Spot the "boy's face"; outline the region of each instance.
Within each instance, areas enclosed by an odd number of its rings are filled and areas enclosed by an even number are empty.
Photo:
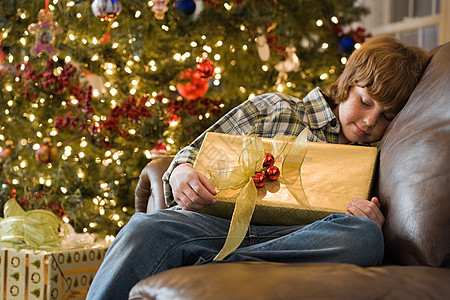
[[[370,143],[379,141],[382,137],[391,120],[395,117],[395,113],[386,112],[385,108],[380,103],[369,97],[365,89],[354,85],[350,90],[348,98],[337,106],[334,112],[340,122],[341,128],[339,139],[339,143],[351,143],[355,142]]]

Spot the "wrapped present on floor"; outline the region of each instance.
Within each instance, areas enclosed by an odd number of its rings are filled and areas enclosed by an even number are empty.
[[[72,248],[61,246],[62,249],[56,250],[40,250],[20,249],[1,247],[0,252],[0,292],[4,295],[4,299],[15,299],[19,300],[28,299],[85,299],[88,289],[104,257],[107,250],[107,246],[94,244]]]
[[[355,198],[369,199],[378,151],[373,147],[306,142],[307,130],[297,137],[278,136],[273,139],[215,133],[207,133],[193,167],[206,175],[215,185],[218,191],[216,204],[205,207],[201,212],[221,217],[231,219],[229,238],[234,235],[235,244],[240,245],[249,223],[271,225],[286,225],[307,224],[325,217],[333,213],[345,213],[348,202]],[[269,166],[275,166],[275,180],[270,180]],[[235,232],[240,232],[238,239]],[[261,181],[266,181],[262,186]]]
[[[4,299],[10,300],[15,299],[84,299],[95,274],[102,262],[109,245],[83,241],[81,238],[72,234],[72,238],[69,238],[70,227],[64,224],[51,212],[44,210],[38,209],[25,212],[18,204],[15,199],[10,199],[4,206],[4,219],[0,219],[0,271],[0,292]]]

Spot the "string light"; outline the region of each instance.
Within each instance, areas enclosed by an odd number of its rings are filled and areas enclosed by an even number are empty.
[[[109,91],[112,96],[113,96],[117,95],[118,91],[114,88],[111,88],[110,91]]]

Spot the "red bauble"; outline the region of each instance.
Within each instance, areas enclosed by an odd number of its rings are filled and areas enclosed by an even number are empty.
[[[266,168],[272,166],[273,166],[273,165],[275,161],[275,160],[274,156],[270,153],[266,153],[266,155],[265,159],[263,163],[263,167]]]
[[[12,140],[8,140],[7,142],[6,140],[6,145],[2,150],[0,153],[0,159],[2,159],[6,160],[11,157],[12,153],[14,149],[13,141]]]
[[[52,145],[49,138],[44,138],[44,143],[36,152],[36,159],[40,162],[44,164],[50,163],[56,160],[57,154],[57,148]]]
[[[214,74],[214,65],[209,59],[205,59],[196,65],[196,68],[199,72],[202,78],[208,79],[212,77]]]
[[[177,84],[177,89],[180,94],[185,98],[191,100],[195,99],[204,95],[207,91],[209,87],[208,80],[204,79],[199,71],[193,71],[189,70],[184,72],[180,75],[180,79],[189,79],[188,83],[183,84],[181,83]]]
[[[261,172],[257,172],[253,177],[254,182],[256,187],[261,187],[265,185],[266,180],[266,176]]]
[[[266,174],[270,181],[271,180],[275,180],[279,177],[280,173],[280,170],[275,166],[271,166],[266,170]]]

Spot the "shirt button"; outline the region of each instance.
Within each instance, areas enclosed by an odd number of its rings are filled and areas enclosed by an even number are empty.
[[[330,124],[332,127],[336,127],[337,123],[337,121],[338,120],[335,119],[331,120]]]

